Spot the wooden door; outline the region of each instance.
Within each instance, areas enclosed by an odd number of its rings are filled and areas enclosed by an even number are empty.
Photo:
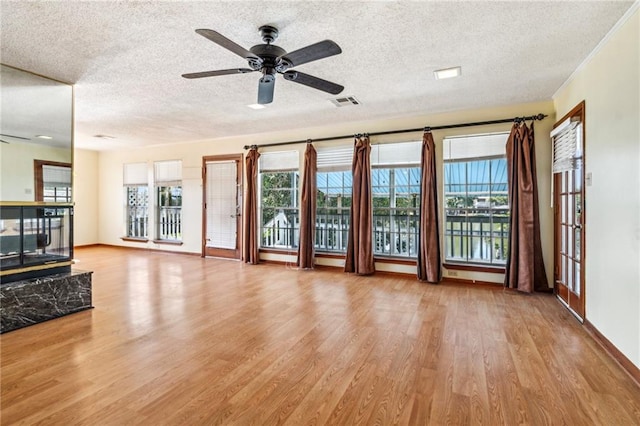
[[[554,189],[555,243],[554,258],[555,262],[554,275],[555,287],[557,296],[581,321],[585,317],[585,287],[584,283],[585,261],[584,215],[585,211],[584,192],[584,104],[580,104],[558,123],[573,117],[578,123],[578,156],[572,169],[554,174]]]
[[[215,156],[203,157],[203,234],[202,255],[235,259],[241,259],[242,196],[243,192],[242,177],[242,153],[237,155]]]

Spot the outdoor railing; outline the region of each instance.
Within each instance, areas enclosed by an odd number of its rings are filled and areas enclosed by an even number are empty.
[[[505,265],[508,252],[509,218],[507,214],[491,214],[487,211],[476,210],[447,212],[444,223],[444,238],[445,260],[487,264]],[[389,216],[390,215],[373,215],[374,226],[373,233],[374,255],[416,258],[419,245],[418,237],[419,216],[411,214]],[[347,248],[350,214],[346,210],[342,214],[332,215],[318,214],[316,219],[315,240],[315,250],[322,252],[344,253]],[[299,222],[297,212],[287,212],[288,220],[274,220],[261,228],[262,247],[285,248],[297,248],[299,239]]]
[[[182,240],[182,234],[181,225],[182,223],[181,206],[169,206],[167,207],[159,207],[158,218],[158,239],[163,240]]]
[[[509,225],[509,217],[507,212],[493,213],[488,209],[458,209],[447,211],[445,222],[445,230],[444,234],[445,244],[445,260],[489,264],[505,265],[508,253]]]
[[[146,207],[138,207],[128,206],[127,211],[127,237],[138,238],[147,238],[148,234],[148,212]]]

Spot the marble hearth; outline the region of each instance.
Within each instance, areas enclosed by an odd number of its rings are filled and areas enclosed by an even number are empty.
[[[67,272],[3,284],[0,287],[0,333],[6,332],[76,312],[92,308],[92,291],[91,272],[77,271]]]

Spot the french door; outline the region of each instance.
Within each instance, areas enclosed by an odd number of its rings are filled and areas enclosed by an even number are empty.
[[[584,104],[581,103],[558,123],[568,120],[578,123],[575,128],[575,153],[571,161],[571,169],[554,173],[554,186],[555,246],[554,255],[555,265],[554,272],[555,288],[557,296],[568,308],[582,320],[585,316],[585,289],[584,280],[585,264],[584,249],[585,245],[584,220],[585,205],[584,198],[584,184],[585,180],[583,155],[584,149]]]
[[[242,154],[237,155],[209,156],[203,158],[203,232],[202,255],[235,259],[241,259],[241,220],[243,187],[242,182]]]

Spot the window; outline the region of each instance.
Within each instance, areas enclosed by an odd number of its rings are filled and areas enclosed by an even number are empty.
[[[154,167],[156,206],[156,239],[162,241],[182,241],[182,216],[181,212],[182,200],[182,164],[181,160],[174,160],[172,161],[162,161],[154,163]]]
[[[64,203],[72,203],[72,180],[71,165],[67,163],[61,163],[38,160],[34,160],[36,201]]]
[[[146,239],[148,236],[148,207],[149,199],[148,188],[147,163],[132,163],[124,165],[124,176],[125,208],[126,236],[130,238]]]
[[[415,258],[417,257],[420,203],[420,168],[421,142],[398,143],[374,145],[371,152],[372,177],[373,217],[373,233],[374,255],[381,256],[394,256]]]
[[[261,241],[261,247],[268,248],[293,248],[297,247],[299,236],[299,212],[298,208],[299,156],[298,151],[286,151],[282,152],[264,153],[260,155],[260,201],[261,227],[260,231]]]
[[[505,153],[507,134],[501,133],[449,138],[445,138],[443,150],[444,159],[445,261],[456,263],[505,266],[508,254],[509,218],[507,178],[507,167]]]
[[[317,172],[316,177],[317,187],[316,228],[315,249],[319,252],[328,252],[345,253],[347,247],[350,212],[352,197],[352,168],[353,146],[319,148],[317,152]]]

